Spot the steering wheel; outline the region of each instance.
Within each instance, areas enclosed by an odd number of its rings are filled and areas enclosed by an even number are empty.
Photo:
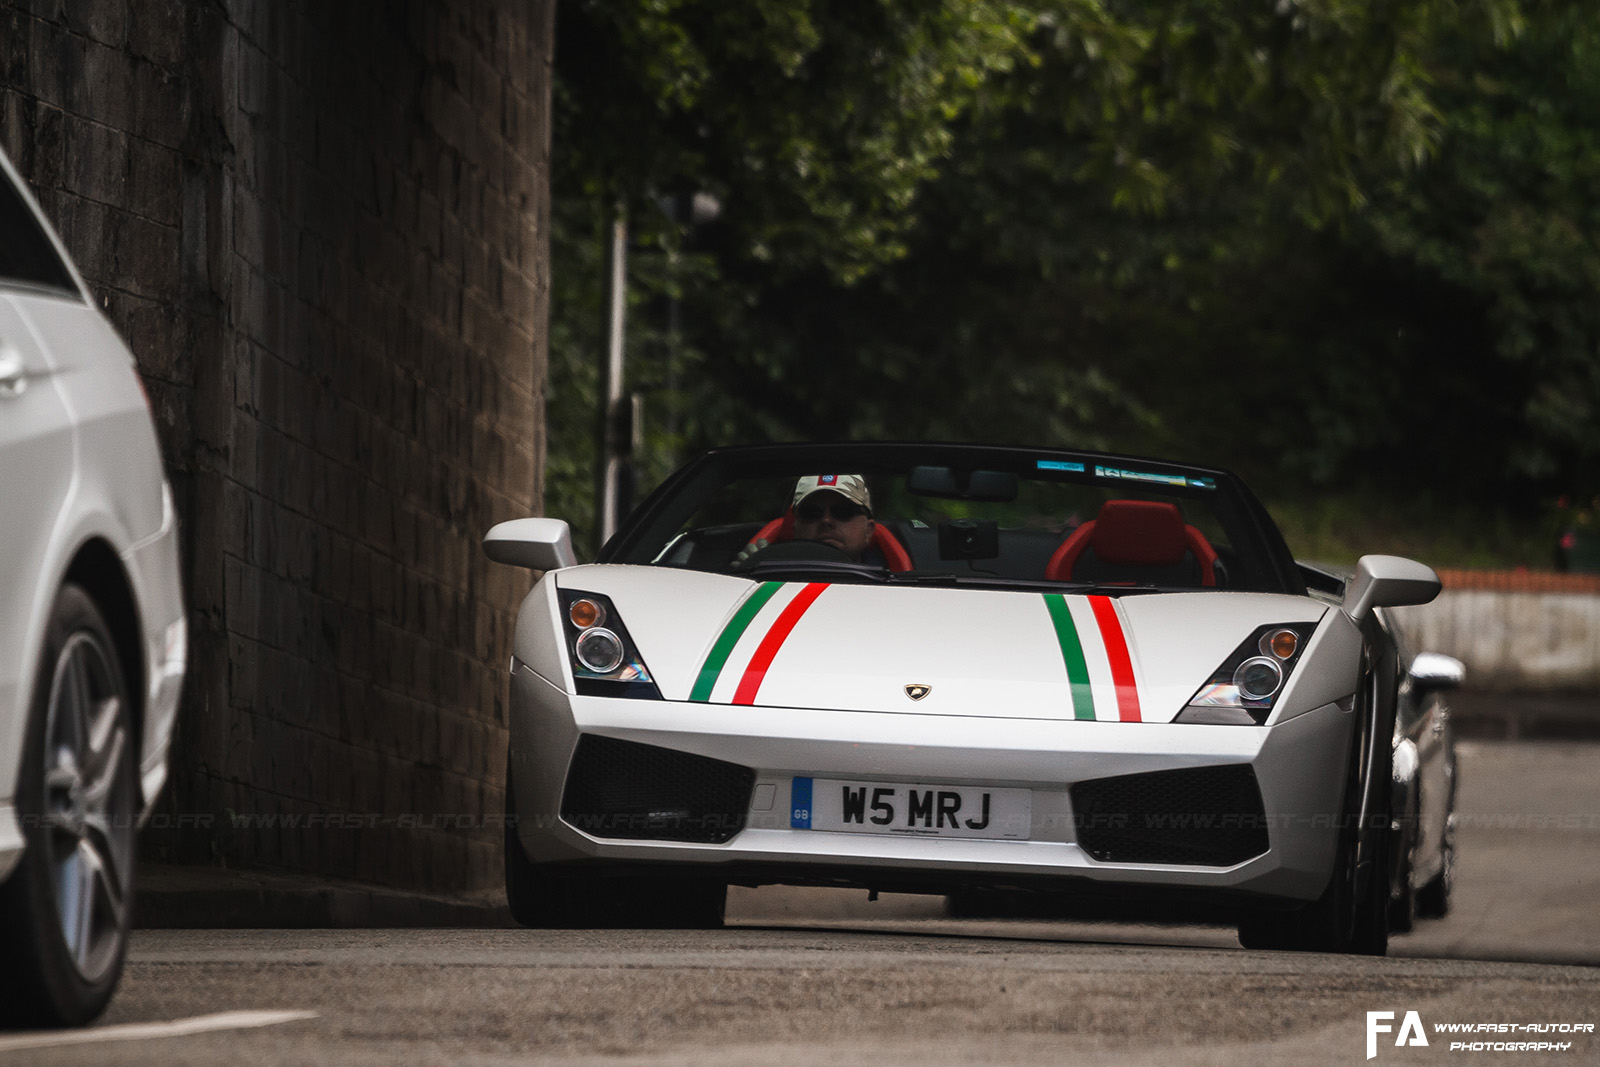
[[[757,564],[771,562],[810,562],[855,563],[848,553],[833,545],[820,541],[793,539],[771,544],[754,552],[733,565],[732,569],[736,572],[753,569]]]

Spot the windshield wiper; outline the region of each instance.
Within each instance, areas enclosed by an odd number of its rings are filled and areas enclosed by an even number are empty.
[[[736,576],[770,578],[780,575],[815,576],[878,582],[888,582],[892,577],[887,570],[881,567],[844,561],[794,560],[781,560],[759,561],[739,567],[731,572]]]
[[[972,587],[1037,592],[1053,592],[1074,595],[1113,595],[1201,591],[1192,588],[1159,586],[1149,583],[1136,585],[1089,582],[1069,582],[928,570],[891,572],[879,566],[844,561],[790,560],[757,561],[734,570],[734,575],[769,580],[786,577],[802,580],[823,580],[881,584],[952,587]]]
[[[961,586],[1064,593],[1074,595],[1117,595],[1129,593],[1149,593],[1198,591],[1187,587],[1172,587],[1143,584],[1100,583],[1087,581],[1068,582],[989,575],[920,570],[890,574],[887,579],[893,584],[903,584]]]

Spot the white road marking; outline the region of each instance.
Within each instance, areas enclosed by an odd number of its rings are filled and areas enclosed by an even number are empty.
[[[288,1022],[316,1018],[319,1013],[303,1010],[280,1011],[234,1011],[164,1022],[126,1024],[67,1031],[44,1031],[0,1037],[0,1052],[23,1049],[115,1041],[156,1039],[222,1030],[263,1027]]]

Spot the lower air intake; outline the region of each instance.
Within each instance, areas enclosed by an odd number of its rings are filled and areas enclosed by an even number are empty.
[[[1094,859],[1106,862],[1231,866],[1268,851],[1269,841],[1263,802],[1252,766],[1230,765],[1128,775],[1080,782],[1070,788],[1078,842]]]
[[[724,843],[743,828],[756,772],[744,766],[655,746],[594,735],[582,736],[571,764],[561,807],[562,820],[595,837],[640,840],[668,840],[701,843]]]

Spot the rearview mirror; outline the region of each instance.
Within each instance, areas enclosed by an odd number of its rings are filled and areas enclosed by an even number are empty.
[[[1347,584],[1342,606],[1347,616],[1360,625],[1374,608],[1425,604],[1432,601],[1441,589],[1440,580],[1431,567],[1399,556],[1369,555],[1358,559],[1355,576]]]
[[[546,571],[574,566],[577,562],[572,546],[570,528],[564,520],[549,518],[523,518],[499,523],[490,529],[483,539],[483,552],[494,562]]]
[[[910,470],[907,480],[908,489],[915,495],[952,499],[960,499],[995,502],[1007,502],[1015,499],[1018,493],[1018,476],[1010,471],[974,470],[969,473],[964,487],[958,486],[956,471],[946,466],[916,466]]]

